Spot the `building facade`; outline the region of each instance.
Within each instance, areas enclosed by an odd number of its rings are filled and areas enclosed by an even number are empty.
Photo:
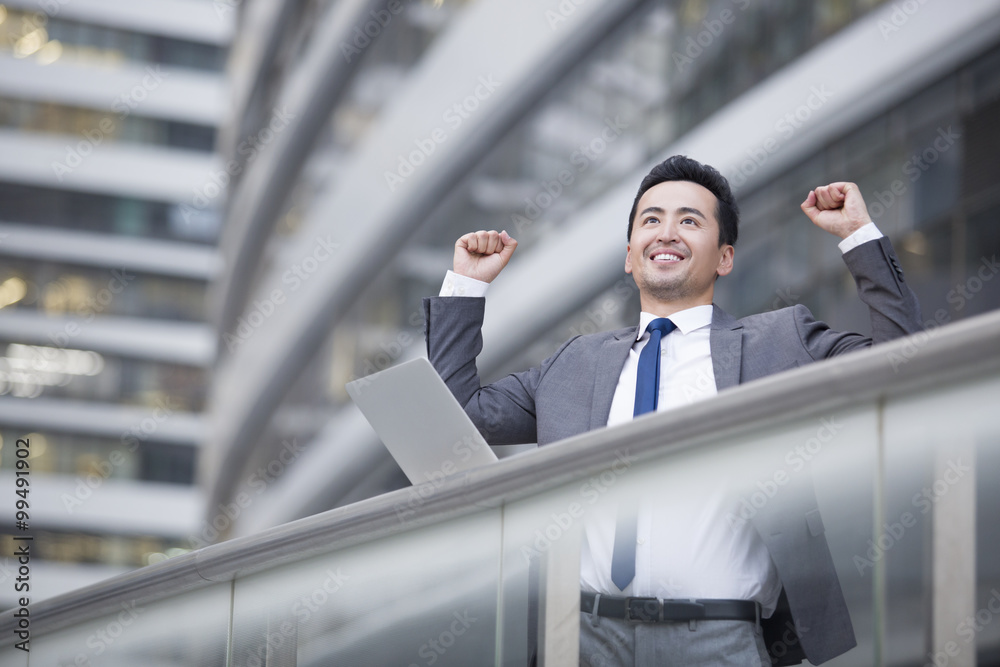
[[[480,370],[488,379],[538,363],[574,334],[631,325],[638,315],[637,292],[622,270],[627,212],[639,181],[653,163],[673,153],[686,153],[723,171],[736,189],[744,216],[735,272],[717,286],[719,305],[738,315],[803,303],[836,328],[866,331],[867,317],[833,243],[807,223],[798,206],[812,187],[842,179],[859,183],[876,224],[892,239],[932,327],[1000,306],[993,255],[998,248],[997,135],[989,120],[997,110],[1000,6],[993,2],[889,3],[866,1],[490,2],[247,3],[234,42],[233,80],[240,102],[227,126],[226,155],[242,172],[232,192],[220,245],[226,268],[212,290],[220,352],[210,388],[213,407],[200,473],[208,499],[205,535],[220,538],[248,533],[405,485],[405,479],[346,395],[344,383],[423,353],[421,297],[437,293],[458,236],[477,229],[506,229],[521,242],[514,260],[490,291]],[[238,148],[283,116],[291,119],[249,163]]]
[[[34,536],[32,596],[37,600],[186,551],[205,504],[194,482],[198,450],[204,441],[205,390],[216,350],[206,312],[207,287],[221,267],[216,249],[222,200],[212,176],[219,171],[214,145],[227,108],[225,65],[236,13],[194,0],[153,0],[124,4],[99,1],[17,0],[0,4],[0,434],[0,478],[5,489],[13,488],[16,441],[30,442],[30,530]],[[3,556],[14,554],[14,523],[4,523]],[[15,588],[4,585],[0,597],[11,603]],[[10,582],[10,560],[4,560],[3,580]]]

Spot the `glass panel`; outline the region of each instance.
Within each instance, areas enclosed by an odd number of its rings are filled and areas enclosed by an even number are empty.
[[[74,315],[90,319],[104,315],[119,315],[187,321],[203,321],[206,311],[206,282],[201,280],[160,276],[118,267],[108,269],[18,258],[5,258],[0,273],[0,287],[7,296],[4,307],[40,311],[52,316]]]
[[[281,665],[452,665],[493,664],[497,618],[500,539],[499,511],[491,511],[387,538],[237,580],[234,599],[233,664],[250,667],[272,664],[267,655]],[[401,503],[398,508],[400,521],[407,521],[413,508]],[[414,488],[413,507],[418,507],[424,497]]]
[[[996,512],[1000,502],[996,477],[1000,462],[1000,425],[995,418],[996,397],[1000,394],[1000,380],[995,378],[947,388],[938,387],[914,396],[890,401],[885,412],[886,462],[887,483],[884,522],[876,552],[885,559],[888,593],[886,624],[889,639],[886,656],[891,664],[976,664],[968,652],[979,651],[981,664],[993,664],[984,658],[1000,651],[1000,623],[993,622],[1000,612],[1000,570],[995,554],[1000,541]],[[975,571],[975,585],[968,577]]]
[[[217,210],[210,206],[195,206],[149,201],[139,201],[107,195],[0,182],[0,199],[3,203],[2,221],[45,227],[60,227],[84,231],[113,232],[118,234],[180,240],[201,243],[214,243],[221,223]]]
[[[31,459],[32,472],[44,475],[58,475],[75,476],[83,486],[88,479],[91,487],[103,479],[135,479],[183,484],[193,484],[196,450],[192,445],[176,444],[141,438],[128,431],[123,437],[114,439],[105,437],[64,433],[46,428],[30,433],[33,448],[38,447]],[[0,442],[11,442],[26,435],[24,431],[0,427]],[[15,469],[16,459],[8,448],[6,457],[0,443],[0,470]]]
[[[68,629],[33,638],[31,645],[31,663],[39,665],[89,665],[93,667],[133,667],[140,665],[199,667],[225,667],[231,592],[231,583],[227,583],[149,604],[133,601],[122,603],[120,611],[78,625]]]
[[[1000,203],[989,209],[970,217],[967,224],[967,241],[965,251],[965,270],[963,280],[950,284],[946,297],[949,304],[960,317],[986,312],[1000,307],[1000,280],[995,280],[1000,270],[997,258],[1000,253]]]
[[[749,516],[757,531],[763,533],[772,504],[778,503],[774,516],[781,516],[781,528],[792,526],[810,534],[805,544],[810,551],[793,555],[792,560],[822,558],[823,549],[815,542],[825,538],[840,587],[846,602],[857,646],[826,664],[835,665],[869,664],[875,661],[875,608],[872,570],[859,567],[857,556],[864,553],[873,534],[873,519],[875,510],[877,417],[874,407],[860,407],[852,410],[820,413],[801,421],[768,428],[734,446],[734,457],[706,452],[703,456],[704,479],[708,479],[714,466],[726,460],[735,480],[743,485],[739,495],[740,517]],[[777,658],[796,648],[796,642],[785,643],[787,624],[767,647]],[[806,578],[815,587],[823,581],[815,569]]]
[[[108,576],[125,568],[137,568],[188,552],[187,544],[182,539],[150,535],[120,535],[77,532],[70,528],[62,530],[33,529],[34,543],[32,547],[32,559],[49,564],[96,564],[112,566],[106,570]],[[1,528],[0,533],[0,556],[14,561],[20,542],[16,541],[13,529]]]
[[[873,572],[859,569],[856,556],[866,553],[873,531],[877,420],[875,409],[866,407],[768,423],[766,427],[704,440],[671,455],[637,463],[624,444],[611,468],[546,494],[506,506],[504,534],[504,605],[526,608],[540,600],[532,630],[537,634],[540,656],[564,655],[566,637],[574,633],[568,604],[585,589],[620,595],[610,582],[610,565],[618,508],[630,499],[640,499],[637,575],[625,594],[677,599],[701,598],[756,599],[774,608],[783,577],[792,582],[793,594],[809,596],[838,582],[858,645],[830,662],[833,666],[871,663],[874,650]],[[785,621],[768,609],[775,632],[764,631],[772,653],[780,658],[799,648]],[[502,633],[505,651],[530,653],[523,638],[524,617],[507,612]],[[580,643],[580,664],[614,664],[613,643]],[[835,593],[798,605],[820,615]],[[815,628],[804,622],[805,632],[835,634],[833,627]],[[593,619],[583,614],[574,625],[583,628]],[[580,575],[566,577],[567,569]]]
[[[561,569],[579,573],[580,532],[590,506],[582,497],[584,493],[577,484],[562,487],[525,500],[509,504],[504,508],[503,587],[504,614],[501,635],[503,664],[518,665],[530,664],[531,655],[544,656],[545,626],[553,624],[552,611],[547,615],[543,601],[547,597],[540,588]],[[575,651],[576,647],[563,642],[561,657],[571,661],[566,653]],[[563,612],[559,620],[566,620],[569,615]]]
[[[14,8],[4,10],[6,21],[0,21],[0,53],[31,59],[44,66],[56,62],[76,62],[89,65],[98,64],[107,67],[119,66],[125,61],[161,63],[167,65],[217,72],[224,68],[225,50],[218,46],[169,37],[138,33],[107,26],[84,23],[56,16],[60,8],[57,4],[51,16],[36,12],[28,12]]]
[[[215,142],[215,129],[209,126],[130,115],[122,119],[119,113],[58,104],[53,102],[40,102],[0,97],[0,127],[8,127],[25,131],[61,135],[75,135],[85,132],[92,134],[99,129],[102,142],[126,141],[211,152]]]
[[[48,345],[29,345],[0,339],[0,396],[9,395],[21,398],[66,398],[75,400],[150,406],[168,410],[199,410],[204,406],[205,372],[200,368],[100,354],[96,351],[55,347]]]

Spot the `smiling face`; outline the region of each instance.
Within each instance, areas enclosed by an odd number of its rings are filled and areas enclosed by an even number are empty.
[[[732,270],[734,250],[730,244],[719,246],[719,223],[717,217],[717,198],[706,187],[687,181],[666,181],[650,188],[641,196],[627,249],[625,271],[632,274],[639,289],[642,310],[664,317],[693,306],[711,304],[714,292],[714,282],[717,276],[726,275]]]

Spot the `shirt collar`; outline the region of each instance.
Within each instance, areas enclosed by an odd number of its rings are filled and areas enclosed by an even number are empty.
[[[695,330],[712,325],[713,305],[708,304],[694,307],[674,313],[669,318],[681,333],[685,335]],[[651,321],[660,317],[644,311],[640,313],[640,319],[637,340],[641,339],[646,333],[646,328]]]

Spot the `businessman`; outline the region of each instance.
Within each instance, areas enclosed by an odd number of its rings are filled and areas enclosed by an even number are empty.
[[[466,234],[456,241],[453,270],[447,275],[439,297],[424,299],[428,358],[491,444],[537,442],[540,446],[593,429],[621,423],[650,410],[682,409],[692,389],[704,393],[707,376],[710,393],[920,330],[919,303],[906,283],[891,245],[870,220],[861,193],[853,183],[835,183],[810,191],[800,207],[815,225],[840,239],[839,248],[871,316],[872,337],[832,330],[800,305],[737,320],[713,304],[715,281],[733,271],[739,212],[728,182],[715,169],[683,156],[674,156],[654,167],[641,183],[629,215],[624,267],[638,286],[641,311],[637,327],[571,338],[539,366],[481,387],[474,359],[480,351],[486,287],[507,264],[518,243],[505,232],[482,231]],[[693,665],[818,664],[846,652],[856,643],[811,486],[799,484],[792,503],[771,503],[740,530],[726,523],[722,508],[698,516],[701,543],[717,545],[713,553],[698,553],[680,539],[648,540],[652,530],[678,530],[668,506],[657,517],[588,526],[581,554],[581,660],[584,664]]]

